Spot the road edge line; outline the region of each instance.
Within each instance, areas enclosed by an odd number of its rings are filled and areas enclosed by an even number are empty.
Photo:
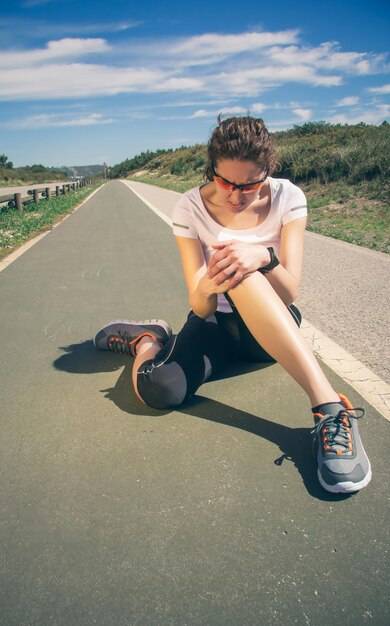
[[[302,334],[309,343],[318,358],[370,403],[387,421],[390,421],[390,386],[365,365],[327,336],[312,325],[307,319],[303,319],[301,327]]]
[[[172,220],[164,213],[147,200],[146,198],[132,187],[130,181],[119,180],[126,186],[144,202],[152,211],[166,223],[172,228]]]

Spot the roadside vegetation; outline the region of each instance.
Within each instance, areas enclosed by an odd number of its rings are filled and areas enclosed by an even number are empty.
[[[16,169],[6,155],[0,153],[0,196],[1,194],[1,187],[18,186],[29,184],[63,181],[67,181],[67,174],[66,167],[62,168],[48,168],[40,164],[35,164],[30,166],[18,167]]]
[[[80,177],[91,179],[104,178],[106,164],[100,165],[74,166],[46,167],[41,164],[36,164],[19,167],[15,167],[5,154],[0,154],[0,196],[1,194],[1,187],[21,186],[54,182],[63,182]]]
[[[58,197],[54,196],[47,200],[43,199],[36,203],[30,203],[26,205],[23,211],[19,211],[15,208],[10,208],[6,205],[0,205],[0,259],[9,254],[17,247],[24,243],[31,238],[48,229],[61,219],[68,213],[72,212],[99,184],[95,183],[70,192],[63,196]]]
[[[274,133],[274,137],[280,169],[274,176],[289,179],[303,189],[307,196],[309,208],[308,230],[380,251],[389,253],[390,229],[389,209],[390,199],[390,125],[386,122],[379,126],[362,124],[352,125],[334,125],[324,122],[309,122],[286,131]],[[159,150],[155,152],[144,152],[111,168],[111,178],[128,178],[182,192],[205,181],[203,174],[206,161],[206,145],[197,145],[189,147],[184,146],[175,150]]]

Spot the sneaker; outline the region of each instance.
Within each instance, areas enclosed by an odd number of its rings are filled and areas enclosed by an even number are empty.
[[[168,323],[163,320],[155,319],[141,321],[117,320],[109,323],[98,332],[94,339],[95,347],[101,350],[110,350],[124,354],[136,355],[135,348],[140,339],[145,336],[149,336],[159,342],[163,346],[172,334],[172,330]]]
[[[323,488],[334,493],[351,493],[362,489],[370,482],[372,475],[370,463],[362,444],[358,430],[357,420],[364,416],[365,411],[361,408],[354,408],[346,397],[340,394],[341,403],[346,407],[334,415],[323,415],[319,413],[314,415],[318,420],[312,432],[314,436],[313,445],[318,464],[318,475],[319,481]]]

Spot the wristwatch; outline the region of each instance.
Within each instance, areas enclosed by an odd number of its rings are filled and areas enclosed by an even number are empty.
[[[269,250],[270,256],[270,263],[265,266],[261,267],[258,271],[264,274],[268,273],[280,264],[280,262],[277,256],[273,247],[267,247],[268,252]]]

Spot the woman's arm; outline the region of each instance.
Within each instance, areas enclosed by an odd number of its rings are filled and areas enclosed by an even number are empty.
[[[281,233],[280,260],[280,265],[265,275],[276,292],[287,306],[295,300],[298,294],[301,276],[303,255],[303,243],[306,224],[306,216],[292,221],[282,227]],[[217,283],[227,284],[229,289],[240,283],[245,277],[262,267],[266,266],[270,260],[270,256],[266,247],[260,244],[250,244],[234,240],[213,245],[216,250],[215,254],[211,257],[208,270]]]
[[[282,227],[281,234],[281,244],[279,258],[281,264],[265,275],[276,292],[287,306],[293,303],[298,295],[301,279],[303,259],[303,254],[304,234],[307,220],[306,216],[292,221]]]
[[[208,273],[201,244],[198,239],[194,239],[177,236],[175,238],[178,246],[182,264],[183,271],[189,294],[189,304],[194,313],[200,317],[205,318],[214,313],[217,308],[217,294],[226,292],[228,287],[228,281],[224,281],[218,284]]]

